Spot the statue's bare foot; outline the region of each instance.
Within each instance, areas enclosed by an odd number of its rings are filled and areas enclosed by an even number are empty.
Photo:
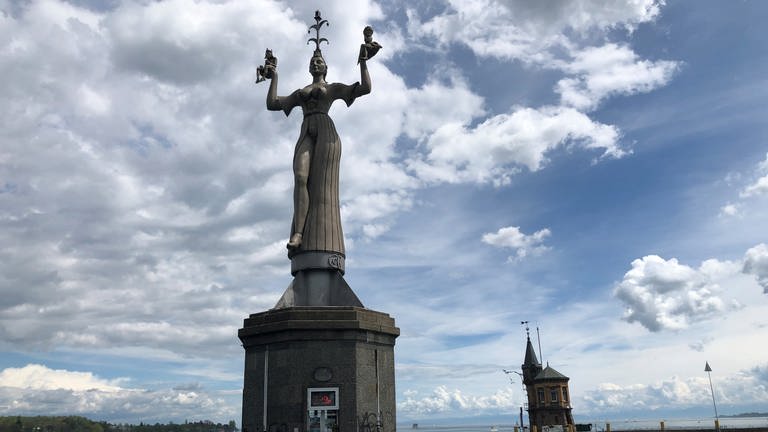
[[[288,250],[294,250],[299,248],[302,242],[302,234],[300,233],[294,233],[291,237],[287,245]]]

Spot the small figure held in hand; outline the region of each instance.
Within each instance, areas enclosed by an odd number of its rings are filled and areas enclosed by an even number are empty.
[[[273,54],[271,49],[267,49],[265,53],[265,65],[257,67],[257,76],[256,83],[262,82],[267,79],[271,79],[275,70],[277,66],[277,58]]]
[[[362,61],[368,60],[374,56],[382,47],[378,42],[373,41],[373,28],[370,26],[366,26],[363,31],[364,39],[364,44],[361,44],[360,51],[358,59],[358,64]]]

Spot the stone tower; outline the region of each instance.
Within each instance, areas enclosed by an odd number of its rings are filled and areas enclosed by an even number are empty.
[[[567,430],[574,424],[571,411],[570,396],[568,385],[569,378],[548,365],[543,368],[536,355],[529,335],[528,335],[524,363],[522,364],[523,382],[526,388],[528,404],[529,424],[532,431],[535,425],[537,432]]]

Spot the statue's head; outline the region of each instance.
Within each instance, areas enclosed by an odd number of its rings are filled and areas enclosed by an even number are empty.
[[[320,50],[315,50],[315,51],[310,61],[309,67],[309,71],[312,76],[323,75],[321,76],[325,79],[327,72],[327,66]]]
[[[373,32],[374,32],[372,27],[370,26],[366,26],[363,31],[363,34],[366,41],[368,41],[371,37],[372,39]]]

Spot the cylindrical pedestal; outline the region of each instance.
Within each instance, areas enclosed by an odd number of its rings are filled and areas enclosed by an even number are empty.
[[[395,338],[400,334],[393,318],[386,314],[358,307],[333,306],[277,308],[253,315],[246,319],[238,334],[246,351],[243,397],[242,432],[309,432],[311,408],[308,392],[313,389],[335,395],[336,410],[321,414],[335,417],[337,428],[332,432],[376,432],[378,422],[382,432],[395,432],[395,410],[394,351]]]

